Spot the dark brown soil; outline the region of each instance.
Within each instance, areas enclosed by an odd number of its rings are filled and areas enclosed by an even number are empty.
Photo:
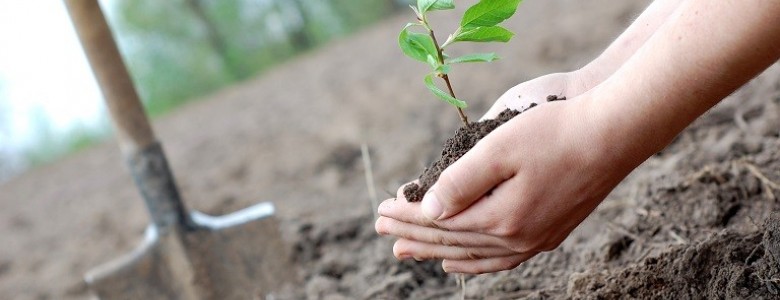
[[[456,131],[455,135],[447,139],[443,145],[440,158],[427,167],[419,177],[417,181],[405,185],[403,192],[406,199],[410,202],[419,202],[437,180],[442,172],[448,167],[463,156],[483,138],[501,125],[524,112],[538,105],[534,101],[530,106],[522,111],[507,109],[501,112],[496,118],[475,122],[471,122],[466,126],[462,126]],[[566,96],[554,95],[548,95],[545,100],[549,102],[566,100]]]
[[[486,136],[492,131],[521,113],[514,110],[507,109],[502,112],[494,119],[489,119],[477,122],[470,122],[468,126],[462,126],[456,131],[455,135],[447,139],[443,145],[440,158],[427,167],[419,177],[417,183],[413,182],[404,186],[404,195],[408,202],[419,202],[432,185],[437,181],[440,175],[446,168],[459,159],[472,148],[476,145],[477,142]],[[536,105],[531,105],[529,109]]]
[[[633,191],[636,198],[628,204],[607,200],[608,207],[599,209],[582,227],[598,226],[601,232],[585,234],[581,228],[558,249],[539,255],[511,271],[467,277],[466,299],[770,299],[780,296],[780,204],[776,195],[780,190],[774,187],[780,179],[780,154],[772,151],[755,156],[708,164],[693,172],[677,170],[640,181],[628,180],[643,187]],[[291,298],[328,299],[457,299],[461,292],[455,277],[442,272],[438,261],[398,261],[388,254],[392,241],[378,237],[370,226],[371,216],[365,215],[319,225],[307,223],[299,226],[300,239],[295,245],[295,261],[303,266],[306,290],[288,291],[279,294]],[[780,148],[780,139],[775,139],[766,145],[772,149]]]

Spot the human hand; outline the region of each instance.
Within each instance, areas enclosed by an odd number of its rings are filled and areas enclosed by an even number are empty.
[[[621,148],[611,141],[603,114],[598,113],[589,93],[567,101],[554,102],[529,110],[496,129],[459,160],[445,170],[421,203],[408,203],[399,189],[398,198],[384,201],[379,207],[380,218],[376,222],[377,233],[399,237],[392,250],[398,259],[444,259],[442,266],[448,272],[477,274],[511,269],[540,252],[555,249],[570,233],[638,163],[614,150]]]
[[[499,113],[508,108],[519,111],[522,111],[530,106],[532,103],[541,104],[545,102],[547,97],[551,95],[564,96],[570,99],[578,96],[590,89],[593,81],[583,69],[574,71],[549,74],[521,83],[511,88],[500,97],[483,116],[482,119],[491,119],[496,117]]]

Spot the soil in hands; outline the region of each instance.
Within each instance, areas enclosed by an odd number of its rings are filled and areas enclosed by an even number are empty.
[[[419,202],[437,180],[442,172],[449,166],[462,157],[467,152],[476,145],[476,143],[501,125],[507,122],[516,116],[536,106],[536,103],[532,103],[529,107],[521,111],[507,109],[502,112],[494,119],[489,119],[477,122],[470,122],[468,126],[463,126],[457,130],[454,136],[446,140],[443,147],[440,158],[425,169],[418,179],[418,181],[406,185],[403,191],[405,198],[410,202]],[[546,98],[547,102],[555,101],[566,100],[566,97],[551,95]]]
[[[476,145],[476,143],[498,127],[521,113],[515,110],[506,109],[502,112],[494,119],[490,119],[477,122],[470,122],[468,126],[463,126],[457,130],[454,136],[446,140],[440,158],[427,167],[418,179],[418,183],[411,183],[406,185],[403,190],[405,198],[410,202],[419,202],[431,187],[438,179],[440,175],[445,169],[463,156],[467,152]]]

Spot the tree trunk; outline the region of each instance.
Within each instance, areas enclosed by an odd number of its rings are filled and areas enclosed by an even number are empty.
[[[290,0],[290,2],[295,8],[298,12],[300,16],[302,21],[299,27],[294,29],[290,32],[289,37],[291,43],[296,50],[306,50],[313,47],[314,43],[309,35],[307,31],[309,27],[309,22],[304,5],[300,0]]]

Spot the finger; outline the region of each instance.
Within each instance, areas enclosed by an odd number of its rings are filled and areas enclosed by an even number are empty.
[[[514,173],[513,161],[507,157],[511,153],[509,144],[506,135],[495,138],[491,138],[492,133],[478,143],[462,157],[442,172],[438,180],[424,197],[421,204],[423,214],[430,219],[441,220],[448,218],[467,208],[486,193],[502,182],[512,177]]]
[[[445,259],[442,263],[442,268],[448,273],[476,274],[480,274],[496,272],[514,269],[522,263],[539,253],[535,252],[533,253],[526,253],[503,257],[495,257],[476,260],[455,260]]]
[[[403,222],[415,224],[420,226],[433,227],[437,227],[432,220],[428,219],[421,213],[420,202],[409,202],[404,199],[397,199],[389,199],[382,202],[378,207],[378,214],[381,216],[401,221]]]
[[[509,89],[501,96],[497,100],[485,114],[480,119],[480,121],[487,119],[494,119],[503,111],[508,108],[515,110],[522,111],[528,108],[533,104],[542,104],[539,102],[551,93],[545,94],[533,88],[529,88],[527,84],[523,83]]]
[[[468,216],[461,217],[461,215],[443,220],[435,221],[425,216],[422,211],[420,202],[408,202],[403,200],[388,199],[380,204],[378,208],[378,213],[380,216],[396,220],[402,222],[430,228],[442,229],[448,231],[468,232],[483,233],[488,232],[492,227],[495,220],[473,213],[469,210]],[[483,211],[481,203],[476,203],[474,207],[481,207],[477,210]]]
[[[420,212],[420,202],[409,202],[405,197],[404,190],[407,185],[415,183],[419,185],[419,180],[415,180],[402,185],[397,189],[396,198],[387,199],[378,205],[377,212],[379,215],[403,221],[408,223],[412,223],[424,226],[435,227],[430,219],[423,217],[420,213],[415,214],[412,212]],[[418,217],[413,219],[408,217],[411,215]]]
[[[497,237],[471,232],[462,232],[452,231],[420,226],[385,217],[379,217],[375,224],[376,231],[381,235],[390,235],[405,239],[417,241],[432,244],[447,246],[474,247],[499,247],[506,248],[504,242]]]
[[[517,253],[508,249],[500,247],[464,247],[440,245],[432,244],[405,239],[400,239],[393,245],[393,252],[396,257],[402,259],[413,258],[417,260],[434,259],[471,260],[477,260],[500,257],[505,257],[514,255]]]

